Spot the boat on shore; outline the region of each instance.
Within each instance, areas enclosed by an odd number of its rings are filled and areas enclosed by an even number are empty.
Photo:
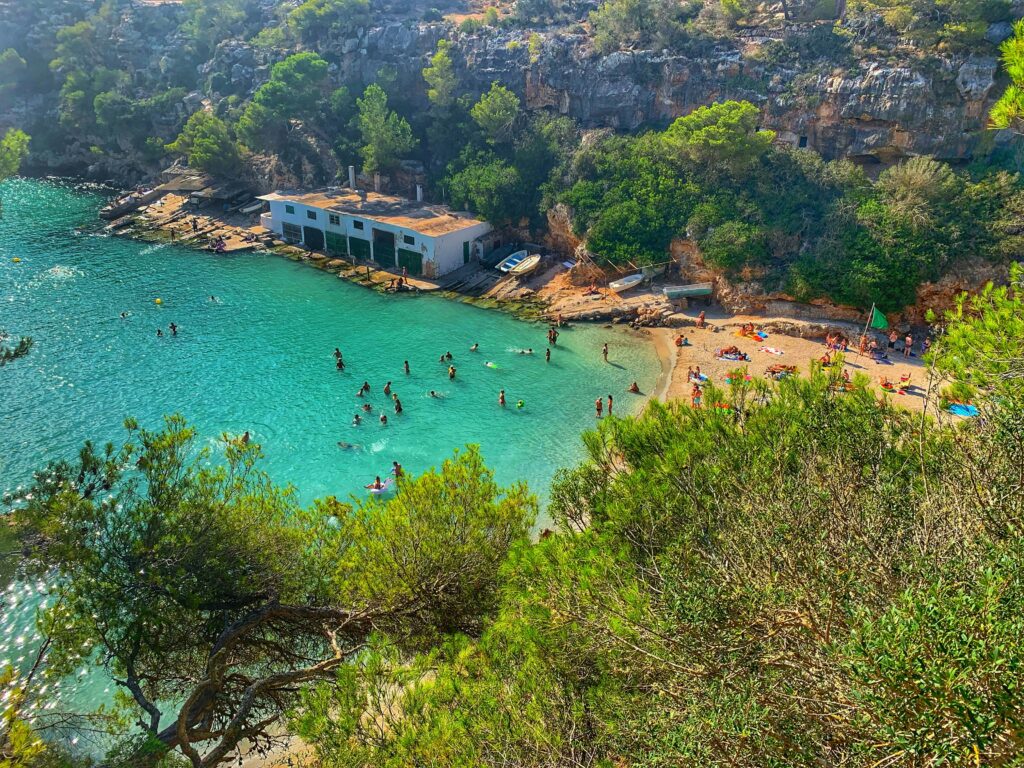
[[[667,299],[674,299],[703,296],[711,295],[713,291],[713,283],[709,282],[698,283],[685,285],[666,286],[661,290]]]
[[[533,272],[540,265],[541,257],[538,253],[529,256],[515,266],[509,271],[511,275],[518,277],[523,277]]]
[[[513,253],[499,263],[496,267],[499,271],[506,273],[510,272],[515,267],[527,259],[529,255],[528,251],[524,250],[520,250]]]
[[[622,278],[618,280],[610,282],[607,288],[616,293],[620,293],[631,289],[637,286],[643,281],[644,277],[642,273],[636,273]]]

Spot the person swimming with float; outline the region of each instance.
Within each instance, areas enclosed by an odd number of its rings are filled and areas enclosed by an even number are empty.
[[[518,399],[516,406],[518,409],[522,409],[525,405],[525,404],[524,400],[520,399],[519,401]]]
[[[371,490],[381,490],[384,488],[384,484],[381,479],[380,476],[376,476],[374,481],[364,487]]]

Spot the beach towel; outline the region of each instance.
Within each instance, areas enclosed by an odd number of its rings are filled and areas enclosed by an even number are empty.
[[[759,351],[778,356],[785,354],[782,350],[772,347],[764,346],[766,347],[760,347]]]
[[[723,355],[717,357],[721,360],[734,361],[748,361],[749,359],[746,354],[733,354],[732,353]]]
[[[948,411],[952,414],[960,417],[967,418],[977,417],[979,414],[979,410],[974,405],[968,404],[959,404],[953,404],[948,407]]]

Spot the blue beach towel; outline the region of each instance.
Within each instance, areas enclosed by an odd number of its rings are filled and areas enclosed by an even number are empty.
[[[973,405],[965,404],[954,404],[949,406],[948,411],[954,415],[965,418],[977,417],[979,414],[978,408]]]

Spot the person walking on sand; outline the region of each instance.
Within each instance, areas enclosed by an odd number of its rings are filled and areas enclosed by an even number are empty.
[[[909,332],[904,341],[904,348],[903,353],[904,357],[908,358],[912,356],[913,337]]]
[[[546,362],[550,362],[551,356],[551,350],[549,346],[547,349],[546,347],[545,358]]]
[[[607,394],[607,410],[608,416],[612,416],[613,408],[613,398],[611,394]]]
[[[608,354],[609,352],[607,343],[603,343],[602,355],[604,362],[608,363]]]
[[[506,401],[505,390],[501,389],[498,396],[498,404],[503,407],[506,405]]]
[[[603,410],[603,401],[601,397],[598,397],[595,401],[595,409],[597,418],[601,418]]]
[[[406,375],[410,375],[410,366],[408,360],[404,361],[404,371]]]

